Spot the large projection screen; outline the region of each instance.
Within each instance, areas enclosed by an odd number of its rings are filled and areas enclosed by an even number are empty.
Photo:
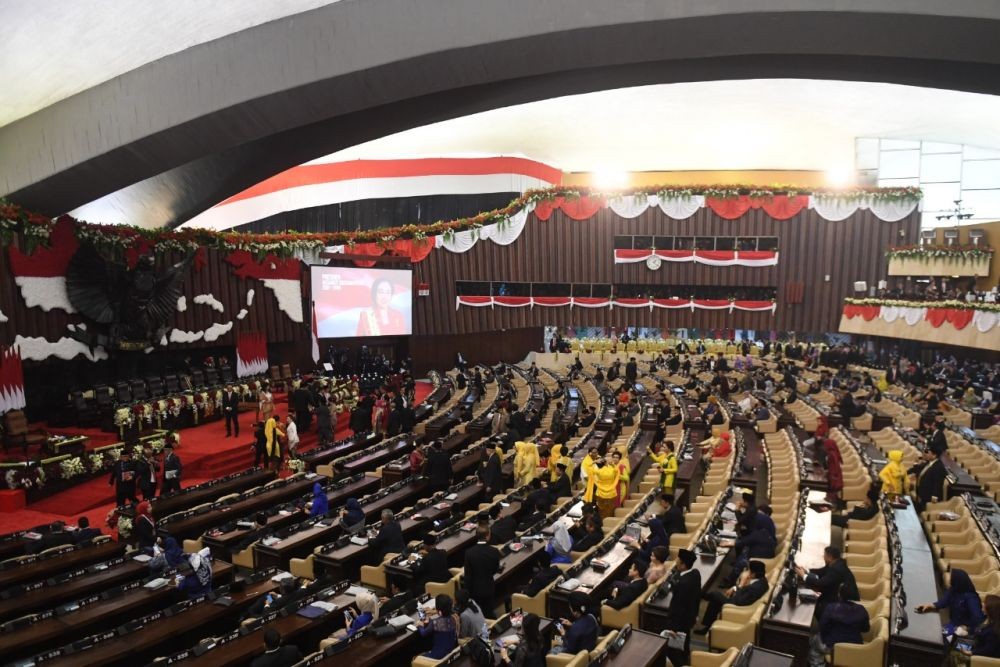
[[[320,266],[313,266],[311,273],[312,296],[315,306],[318,338],[329,338],[389,336],[411,335],[412,331],[412,271],[391,269],[344,268]]]

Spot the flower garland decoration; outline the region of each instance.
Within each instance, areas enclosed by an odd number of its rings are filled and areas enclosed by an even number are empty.
[[[82,475],[86,473],[86,469],[80,457],[72,457],[70,458],[59,462],[62,478],[68,480],[74,477]]]
[[[881,306],[915,308],[944,308],[962,310],[975,310],[1000,313],[1000,303],[970,302],[953,300],[937,301],[914,301],[890,299],[866,298],[862,299],[850,298],[844,298],[845,303],[864,306]]]
[[[994,253],[994,249],[989,247],[971,245],[951,246],[929,245],[911,245],[905,246],[893,247],[886,251],[885,255],[889,260],[896,259],[912,259],[927,262],[934,260],[942,260],[950,262],[972,263],[990,261]]]
[[[320,250],[328,246],[374,243],[382,247],[391,246],[396,240],[412,240],[423,243],[430,237],[444,235],[446,239],[453,239],[456,232],[474,230],[490,224],[503,223],[528,204],[564,197],[571,200],[586,197],[613,198],[617,197],[658,195],[663,198],[688,198],[699,195],[716,199],[734,199],[743,196],[765,201],[780,195],[812,194],[816,198],[850,203],[873,200],[891,202],[915,201],[921,199],[921,190],[915,187],[885,188],[854,188],[849,190],[819,189],[806,190],[788,185],[763,186],[746,184],[726,185],[653,185],[627,190],[608,190],[579,186],[559,186],[528,191],[502,208],[451,221],[439,221],[425,225],[408,224],[390,228],[326,233],[304,233],[287,231],[278,233],[246,233],[192,228],[148,230],[136,226],[92,224],[64,216],[73,222],[76,237],[116,255],[141,246],[159,254],[214,248],[222,251],[245,250],[261,260],[269,253],[281,257],[291,257]],[[0,198],[0,244],[9,244],[18,233],[23,236],[29,253],[39,244],[47,241],[54,221]]]

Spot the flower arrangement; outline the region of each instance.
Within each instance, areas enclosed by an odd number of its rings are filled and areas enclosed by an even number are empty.
[[[306,468],[306,462],[301,459],[289,459],[287,463],[289,469],[295,472],[295,473],[304,472]]]
[[[129,408],[119,408],[115,410],[114,419],[114,424],[121,429],[132,424],[133,419],[132,412]]]
[[[179,398],[168,398],[166,402],[167,406],[167,412],[174,417],[179,416],[181,409],[182,405],[183,397]]]
[[[141,405],[142,411],[142,415],[145,420],[148,424],[152,424],[153,420],[153,414],[154,412],[152,404],[146,403]]]
[[[126,516],[119,516],[116,523],[119,538],[127,538],[130,536],[133,529],[133,524],[132,519]]]
[[[86,473],[86,469],[80,457],[72,457],[70,458],[59,462],[62,478],[68,480],[74,477],[82,475]]]
[[[850,298],[845,298],[845,302],[852,305],[873,306],[907,307],[912,308],[943,308],[963,310],[978,310],[990,312],[1000,312],[1000,303],[970,302],[953,300],[937,301],[912,301],[893,299],[866,298],[862,299]]]
[[[104,455],[100,453],[89,454],[89,457],[91,472],[99,472],[105,469],[106,465]]]
[[[33,466],[33,467],[8,470],[3,477],[7,487],[12,490],[21,489],[28,491],[34,488],[40,488],[44,486],[46,481],[46,474],[41,466]]]
[[[160,453],[163,449],[165,445],[165,438],[154,438],[145,441],[145,444],[151,447],[152,451],[155,453]]]
[[[949,246],[931,245],[912,245],[908,246],[893,247],[886,251],[885,255],[889,260],[896,259],[913,259],[921,261],[942,260],[950,262],[981,262],[988,261],[993,257],[994,249],[989,247],[970,245]]]
[[[609,191],[579,186],[560,186],[539,190],[529,190],[503,208],[452,221],[439,221],[425,225],[408,224],[391,228],[325,233],[245,233],[194,228],[148,230],[136,226],[91,224],[65,216],[73,225],[76,237],[117,254],[128,248],[142,246],[157,254],[211,248],[224,251],[245,250],[260,258],[272,253],[279,257],[291,257],[320,250],[327,246],[372,243],[388,245],[399,239],[423,241],[429,236],[444,235],[446,239],[453,239],[455,233],[505,221],[526,205],[560,197],[576,199],[586,196],[606,198],[628,196],[658,195],[663,198],[688,198],[698,195],[719,199],[731,199],[747,195],[761,200],[784,194],[791,195],[808,194],[793,186],[781,185],[768,186],[733,184],[729,185],[652,185],[625,191]],[[46,242],[55,221],[0,199],[0,242],[7,244],[18,231],[25,236],[26,243]],[[810,193],[817,198],[851,202],[874,200],[881,201],[916,201],[922,197],[919,187],[897,188],[855,188],[848,190],[815,189]],[[392,246],[388,252],[402,252]],[[34,246],[29,245],[29,255]]]

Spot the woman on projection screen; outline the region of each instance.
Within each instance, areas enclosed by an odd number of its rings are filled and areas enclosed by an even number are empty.
[[[379,278],[372,284],[372,308],[362,311],[357,327],[356,336],[404,335],[406,331],[406,322],[402,313],[389,307],[390,306],[394,291],[393,284],[385,278]]]

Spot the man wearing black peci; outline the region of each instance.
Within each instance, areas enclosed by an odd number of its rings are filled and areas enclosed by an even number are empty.
[[[464,560],[464,574],[465,586],[484,614],[488,618],[494,618],[495,584],[495,577],[499,573],[501,556],[499,550],[489,544],[490,536],[489,525],[481,524],[477,528],[477,544],[466,550]]]
[[[673,665],[690,665],[690,645],[691,633],[697,619],[702,587],[700,571],[693,569],[697,554],[687,549],[681,549],[678,554],[673,582],[671,588],[671,599],[668,610],[668,617],[666,633],[671,633],[675,636],[684,635],[683,649],[667,648],[667,657]]]
[[[134,504],[138,502],[136,496],[136,465],[131,459],[131,445],[127,444],[122,448],[119,460],[114,463],[108,484],[115,486],[116,498],[116,504],[121,507],[127,499]]]

